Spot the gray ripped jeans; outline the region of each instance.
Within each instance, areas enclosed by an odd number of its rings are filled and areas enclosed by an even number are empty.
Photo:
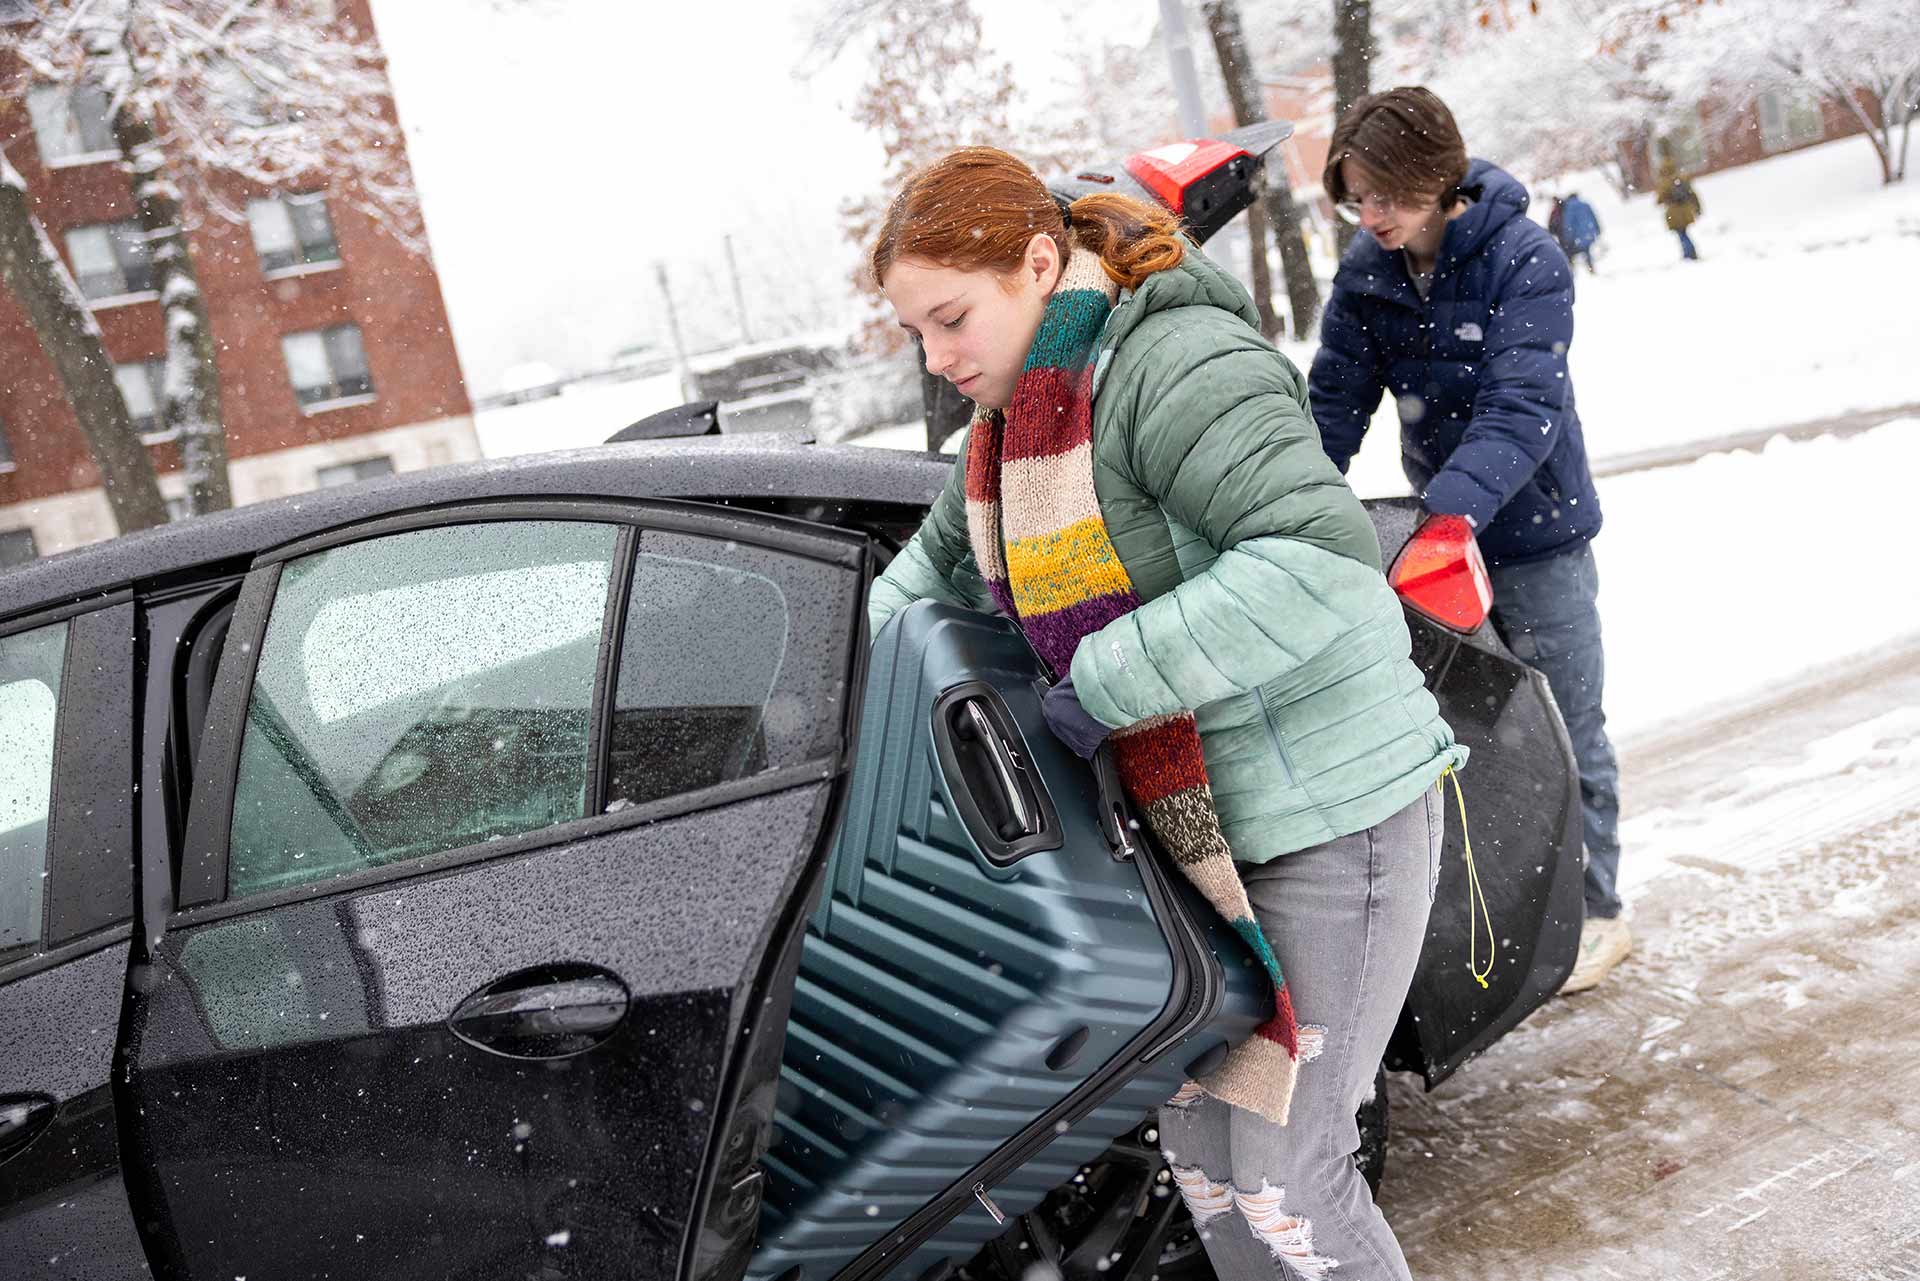
[[[1319,1280],[1337,1268],[1338,1281],[1409,1279],[1405,1257],[1352,1160],[1360,1141],[1354,1113],[1373,1088],[1378,1066],[1400,1013],[1421,949],[1438,874],[1444,813],[1438,788],[1429,788],[1422,799],[1374,827],[1240,870],[1257,918],[1275,947],[1301,1027],[1299,1076],[1285,1127],[1203,1095],[1161,1108],[1161,1144],[1220,1281]]]

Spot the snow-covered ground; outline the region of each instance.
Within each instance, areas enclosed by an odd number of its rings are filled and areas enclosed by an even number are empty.
[[[1628,739],[1723,702],[1765,694],[1792,680],[1920,629],[1920,591],[1913,586],[1910,505],[1914,477],[1920,474],[1920,418],[1909,417],[1853,437],[1774,442],[1761,453],[1713,454],[1689,465],[1615,476],[1599,483],[1605,524],[1594,544],[1601,580],[1601,609],[1607,649],[1607,707],[1617,734]]]

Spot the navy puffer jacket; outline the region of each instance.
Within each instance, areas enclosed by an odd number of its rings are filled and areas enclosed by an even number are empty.
[[[1473,160],[1462,190],[1474,203],[1447,226],[1428,299],[1418,297],[1402,253],[1386,251],[1368,232],[1356,235],[1336,275],[1310,377],[1310,403],[1327,453],[1344,473],[1385,390],[1395,396],[1402,425],[1402,466],[1429,511],[1470,516],[1487,560],[1497,564],[1539,559],[1593,538],[1602,523],[1566,361],[1573,328],[1573,283],[1566,257],[1545,229],[1524,216],[1529,197],[1517,180],[1489,162]]]

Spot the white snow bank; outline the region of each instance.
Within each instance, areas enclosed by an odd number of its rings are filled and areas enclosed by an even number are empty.
[[[1910,507],[1915,476],[1920,476],[1920,419],[1902,419],[1854,437],[1793,442],[1778,438],[1761,453],[1716,453],[1689,465],[1623,475],[1599,483],[1605,524],[1594,545],[1601,581],[1600,605],[1607,652],[1606,704],[1616,741],[1729,699],[1762,696],[1773,687],[1920,630],[1920,592],[1913,585]]]

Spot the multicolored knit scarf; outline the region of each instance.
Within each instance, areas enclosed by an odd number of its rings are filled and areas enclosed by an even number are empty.
[[[1003,613],[1015,621],[1056,678],[1067,676],[1080,641],[1143,604],[1109,538],[1093,487],[1091,426],[1094,348],[1119,292],[1092,252],[1073,252],[1050,299],[1006,413],[979,409],[973,417],[965,462],[968,528],[977,563]],[[1288,989],[1276,958],[1256,919],[1216,813],[1194,714],[1186,710],[1117,729],[1111,740],[1122,785],[1164,849],[1266,967],[1275,992],[1275,1013],[1197,1085],[1206,1093],[1284,1124],[1297,1069],[1298,1035]]]

